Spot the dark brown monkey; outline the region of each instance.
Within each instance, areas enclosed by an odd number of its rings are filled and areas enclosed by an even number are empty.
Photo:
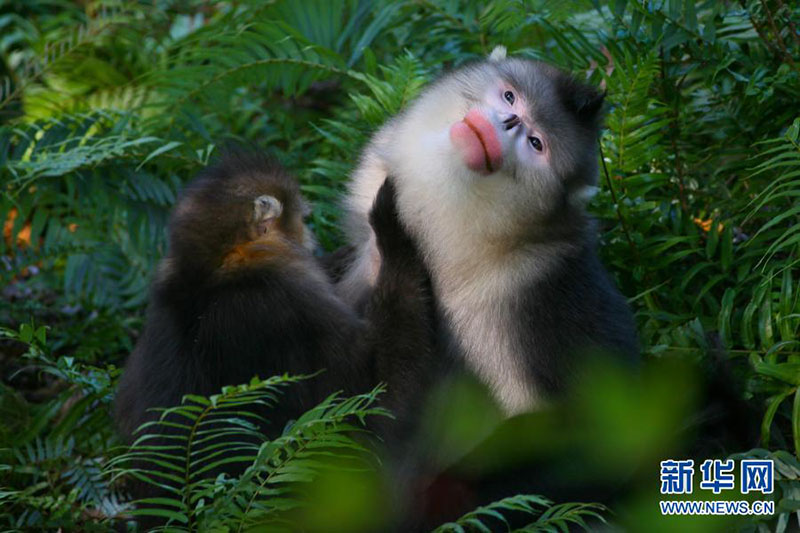
[[[125,368],[116,400],[116,420],[123,434],[130,440],[138,425],[159,416],[148,409],[178,405],[185,394],[213,395],[226,385],[248,382],[254,376],[324,373],[287,388],[277,406],[260,413],[268,422],[262,429],[267,436],[279,435],[287,422],[339,389],[346,394],[365,393],[381,381],[389,383],[385,404],[400,411],[413,404],[394,395],[408,381],[412,389],[422,385],[423,368],[430,352],[432,310],[427,275],[412,242],[398,222],[391,183],[379,192],[371,218],[383,253],[389,248],[365,317],[360,319],[334,292],[333,287],[307,246],[309,238],[302,220],[304,208],[297,183],[276,164],[256,155],[232,155],[205,171],[186,187],[176,206],[169,227],[169,252],[160,264],[152,286],[145,328]],[[243,465],[225,467],[234,475]]]

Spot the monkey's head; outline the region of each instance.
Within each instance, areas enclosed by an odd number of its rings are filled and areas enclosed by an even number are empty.
[[[185,271],[208,272],[282,258],[302,253],[304,247],[314,245],[303,223],[306,207],[300,194],[298,183],[275,162],[263,156],[251,154],[233,153],[227,155],[218,163],[206,169],[185,188],[173,212],[170,227],[170,252],[168,257]]]
[[[583,201],[593,192],[597,177],[597,141],[602,115],[603,93],[548,65],[524,59],[507,59],[501,49],[487,60],[464,67],[443,77],[424,92],[394,124],[397,136],[388,140],[383,150],[390,172],[403,180],[397,184],[404,214],[418,212],[420,221],[428,217],[427,225],[438,224],[429,220],[432,213],[438,213],[451,219],[463,215],[460,222],[492,236],[505,239],[525,236],[508,234],[562,223],[562,219],[581,212]]]

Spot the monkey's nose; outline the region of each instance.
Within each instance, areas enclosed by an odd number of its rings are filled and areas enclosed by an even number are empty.
[[[517,115],[512,113],[506,117],[503,121],[503,128],[507,131],[515,127],[520,124],[521,120]]]

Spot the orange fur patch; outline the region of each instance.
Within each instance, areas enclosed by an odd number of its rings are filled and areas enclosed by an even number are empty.
[[[273,262],[287,260],[289,255],[293,253],[290,245],[280,237],[267,237],[237,245],[223,258],[222,269],[232,269],[245,267],[249,265]]]

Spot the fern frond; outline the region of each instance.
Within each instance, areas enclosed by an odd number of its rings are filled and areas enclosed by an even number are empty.
[[[95,113],[70,115],[31,124],[26,128],[0,128],[0,146],[14,145],[14,154],[7,159],[5,170],[10,173],[13,184],[23,187],[29,185],[39,177],[61,176],[81,168],[94,166],[114,158],[131,156],[135,148],[159,142],[157,138],[150,136],[141,137],[132,125],[133,116],[129,113],[100,111]]]
[[[496,527],[501,524],[509,529],[509,523],[505,515],[509,514],[520,515],[532,515],[538,518],[523,527],[513,531],[523,533],[562,531],[567,531],[572,524],[588,531],[592,526],[585,522],[590,519],[605,523],[602,513],[608,509],[599,504],[568,503],[555,505],[548,499],[535,495],[516,495],[479,507],[464,515],[454,522],[444,524],[436,528],[432,533],[493,532],[492,525]]]
[[[122,10],[117,6],[110,8],[102,6],[100,10],[84,22],[65,29],[66,36],[53,41],[43,43],[44,49],[38,54],[28,54],[21,65],[16,66],[13,83],[10,76],[0,82],[0,111],[16,98],[26,94],[26,90],[33,84],[38,82],[63,61],[71,57],[83,48],[91,45],[118,26],[130,22],[131,13]],[[29,40],[35,38],[37,32],[32,28],[26,28]]]
[[[389,415],[384,409],[374,406],[378,396],[384,391],[383,387],[378,387],[369,393],[348,398],[341,398],[334,393],[317,406],[301,416],[280,437],[262,444],[257,458],[231,489],[215,513],[218,517],[226,507],[233,511],[231,516],[240,529],[257,524],[262,526],[287,520],[283,512],[309,504],[296,496],[297,484],[305,484],[317,478],[319,474],[335,465],[339,469],[345,467],[366,470],[373,468],[368,461],[371,452],[354,437],[362,432],[366,417]],[[232,501],[240,501],[239,506],[229,507]],[[350,420],[359,421],[355,426]]]
[[[311,43],[290,26],[280,21],[255,21],[243,27],[224,28],[217,33],[204,35],[193,40],[190,47],[185,42],[179,56],[165,68],[151,73],[144,84],[160,90],[161,99],[153,104],[152,119],[158,121],[164,112],[174,120],[174,112],[190,104],[208,104],[224,110],[231,104],[230,99],[236,88],[255,85],[264,90],[280,89],[284,94],[295,95],[307,89],[313,82],[332,75],[345,76],[349,74],[342,58],[332,51]]]
[[[761,226],[745,245],[750,246],[766,238],[770,244],[756,266],[763,267],[777,254],[784,252],[797,252],[800,248],[800,206],[797,200],[800,195],[800,119],[797,117],[784,136],[764,143],[765,149],[758,158],[763,160],[753,168],[749,179],[754,179],[765,173],[770,176],[767,186],[754,197],[748,206],[750,210],[743,222],[746,222],[765,210],[770,208],[779,211]]]
[[[412,101],[429,78],[418,59],[408,53],[396,59],[394,64],[381,67],[381,77],[367,74],[353,74],[353,76],[363,82],[369,90],[369,94],[356,94],[351,96],[359,111],[369,124],[376,126],[384,122],[387,118],[396,114]]]
[[[354,437],[363,430],[364,418],[387,413],[373,404],[383,389],[379,387],[367,394],[346,398],[334,394],[290,424],[280,437],[266,441],[259,427],[263,421],[252,409],[257,406],[270,407],[277,402],[280,389],[297,381],[302,377],[277,376],[266,380],[253,380],[250,384],[224,388],[221,393],[210,397],[187,395],[179,406],[157,410],[161,413],[157,420],[143,424],[138,431],[140,435],[127,452],[110,461],[108,467],[113,479],[125,475],[164,490],[165,494],[158,498],[138,501],[142,508],[132,511],[133,515],[161,516],[180,523],[208,523],[226,519],[240,525],[286,520],[281,514],[304,504],[297,491],[297,486],[314,480],[329,464],[333,456],[338,464],[350,461],[354,467],[367,468],[368,449]],[[212,480],[207,475],[231,463],[244,463],[250,465],[239,478],[231,479],[222,476]],[[137,466],[126,466],[133,461]]]
[[[604,152],[611,159],[613,172],[624,176],[630,173],[639,173],[651,161],[658,158],[663,133],[669,121],[666,115],[667,109],[651,96],[652,87],[659,73],[659,57],[654,51],[644,56],[635,56],[629,50],[619,49],[614,54],[614,71],[608,79],[609,100],[614,102],[606,120],[609,133],[604,137],[607,143]]]

